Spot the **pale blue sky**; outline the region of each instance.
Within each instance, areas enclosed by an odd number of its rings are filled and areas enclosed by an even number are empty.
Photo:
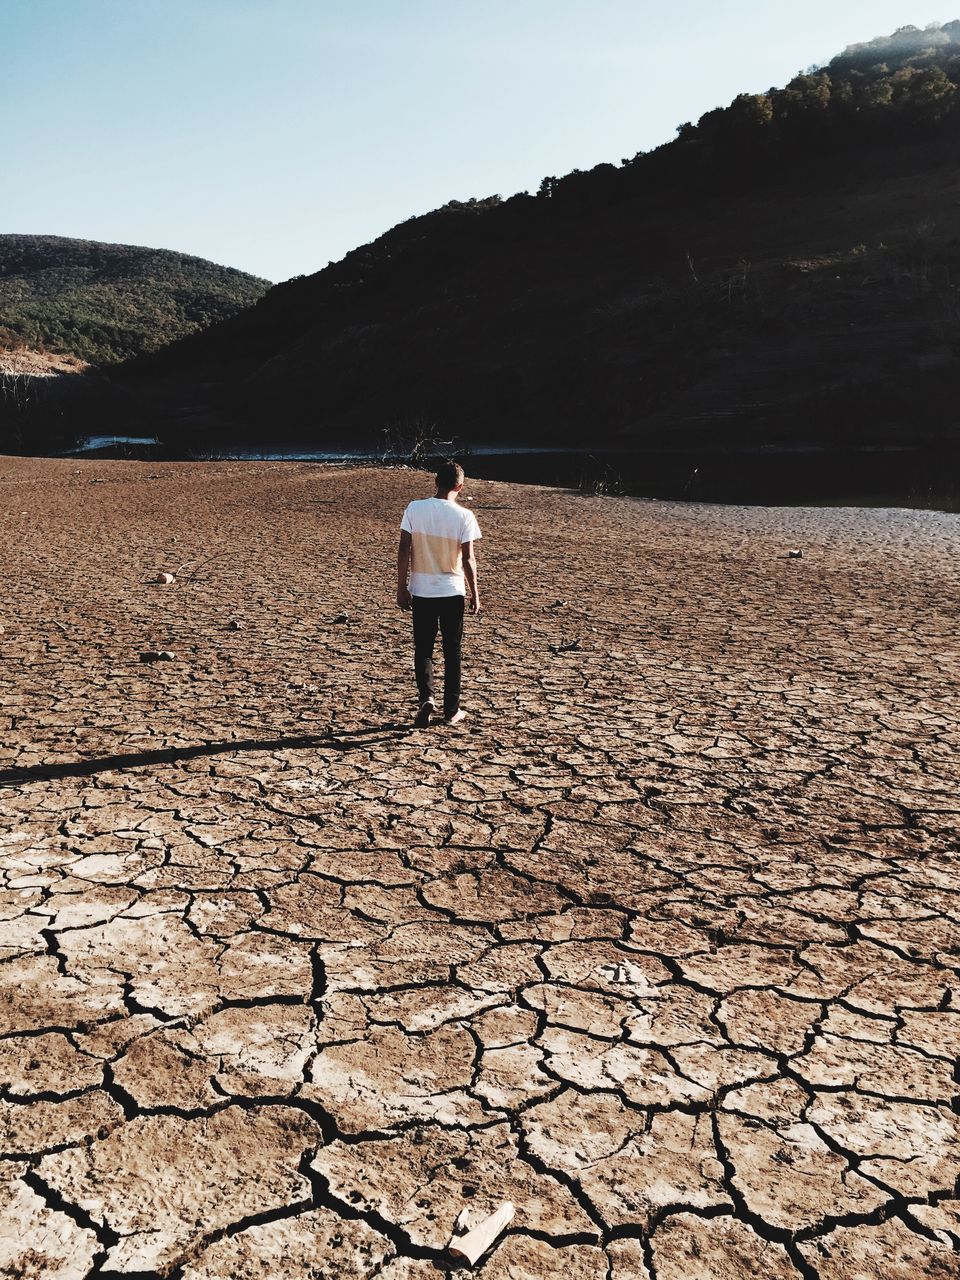
[[[176,249],[277,279],[315,271],[399,221],[454,199],[536,189],[541,177],[631,156],[672,137],[676,126],[746,91],[761,91],[863,39],[958,16],[917,6],[919,0],[728,0],[338,0],[0,0],[0,101],[6,126],[1,231],[55,234]]]

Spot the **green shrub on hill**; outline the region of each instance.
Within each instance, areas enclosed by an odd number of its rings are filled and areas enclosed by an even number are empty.
[[[169,251],[48,236],[0,235],[0,325],[27,346],[72,354],[95,364],[108,364],[154,350],[236,313],[262,296],[270,286],[267,281],[198,258]]]

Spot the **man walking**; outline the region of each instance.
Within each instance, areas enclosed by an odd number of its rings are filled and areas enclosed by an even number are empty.
[[[435,496],[409,503],[402,518],[398,554],[397,604],[402,610],[412,609],[416,676],[420,705],[413,724],[422,729],[437,711],[433,685],[433,651],[438,629],[441,633],[444,661],[443,717],[446,724],[459,724],[466,716],[460,705],[461,675],[461,646],[467,585],[471,595],[470,613],[479,615],[480,605],[474,544],[482,536],[474,514],[460,507],[457,500],[464,484],[464,469],[450,460],[437,467]]]

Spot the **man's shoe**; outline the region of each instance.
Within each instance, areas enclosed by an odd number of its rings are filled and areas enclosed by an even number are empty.
[[[414,727],[419,728],[424,728],[429,726],[431,718],[436,712],[436,703],[430,699],[421,704],[414,720]]]
[[[462,723],[466,718],[466,713],[463,709],[459,709],[451,715],[444,718],[444,723],[448,725],[456,725]]]

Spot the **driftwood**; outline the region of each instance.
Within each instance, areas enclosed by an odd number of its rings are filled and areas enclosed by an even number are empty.
[[[513,1218],[515,1210],[512,1202],[505,1202],[496,1212],[488,1216],[463,1235],[453,1237],[449,1245],[449,1252],[453,1257],[467,1260],[472,1266],[499,1237]],[[462,1211],[458,1217],[455,1227],[467,1224],[466,1212]]]

